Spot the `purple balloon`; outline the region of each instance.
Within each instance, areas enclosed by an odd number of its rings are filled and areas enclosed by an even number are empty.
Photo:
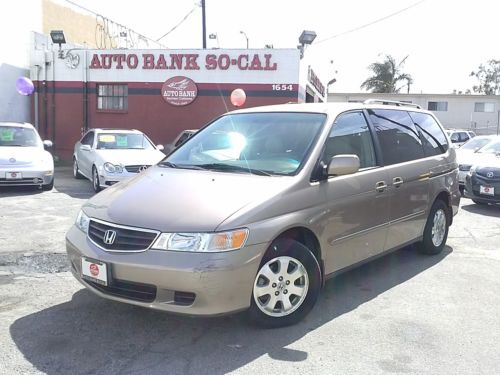
[[[32,81],[28,78],[24,77],[19,77],[16,81],[16,88],[18,93],[22,95],[27,96],[31,95],[34,91],[34,85]]]

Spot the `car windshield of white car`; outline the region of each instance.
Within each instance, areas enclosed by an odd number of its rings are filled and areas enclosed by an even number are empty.
[[[154,147],[151,143],[143,134],[129,133],[100,133],[98,136],[97,149],[153,149]]]
[[[4,126],[0,126],[0,147],[38,147],[40,142],[39,138],[33,129],[21,127]]]
[[[500,141],[496,141],[496,142],[491,143],[484,147],[479,150],[478,153],[500,153]]]
[[[250,173],[264,176],[273,175],[292,175],[296,174],[307,158],[322,126],[325,122],[326,115],[319,113],[277,113],[254,113],[227,115],[218,119],[189,139],[175,151],[167,157],[166,161],[174,164],[176,168],[205,169],[228,173]]]
[[[488,138],[474,138],[465,143],[461,148],[463,150],[478,150],[484,146],[492,140]]]

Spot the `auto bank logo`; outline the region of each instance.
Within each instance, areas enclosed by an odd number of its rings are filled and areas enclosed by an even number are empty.
[[[161,90],[163,99],[168,103],[175,106],[183,106],[187,105],[191,103],[196,99],[198,92],[197,87],[194,81],[187,77],[181,76],[174,76],[176,77],[169,78],[163,85]]]

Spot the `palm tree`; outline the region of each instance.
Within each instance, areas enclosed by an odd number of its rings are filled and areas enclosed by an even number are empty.
[[[410,85],[413,81],[411,75],[401,72],[401,66],[408,56],[406,56],[398,65],[392,56],[386,55],[385,59],[382,63],[378,62],[372,63],[368,68],[373,71],[374,75],[365,80],[360,87],[368,90],[372,90],[373,93],[398,93],[404,86],[408,86],[408,93],[409,91]],[[398,87],[398,83],[403,81],[407,82],[406,83]]]

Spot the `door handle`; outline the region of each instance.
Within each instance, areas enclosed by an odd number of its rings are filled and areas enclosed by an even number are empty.
[[[396,187],[398,187],[403,184],[403,179],[400,177],[397,177],[393,178],[393,185]]]
[[[378,192],[383,192],[387,187],[387,183],[386,185],[385,181],[379,181],[381,182],[377,182],[375,187]]]

